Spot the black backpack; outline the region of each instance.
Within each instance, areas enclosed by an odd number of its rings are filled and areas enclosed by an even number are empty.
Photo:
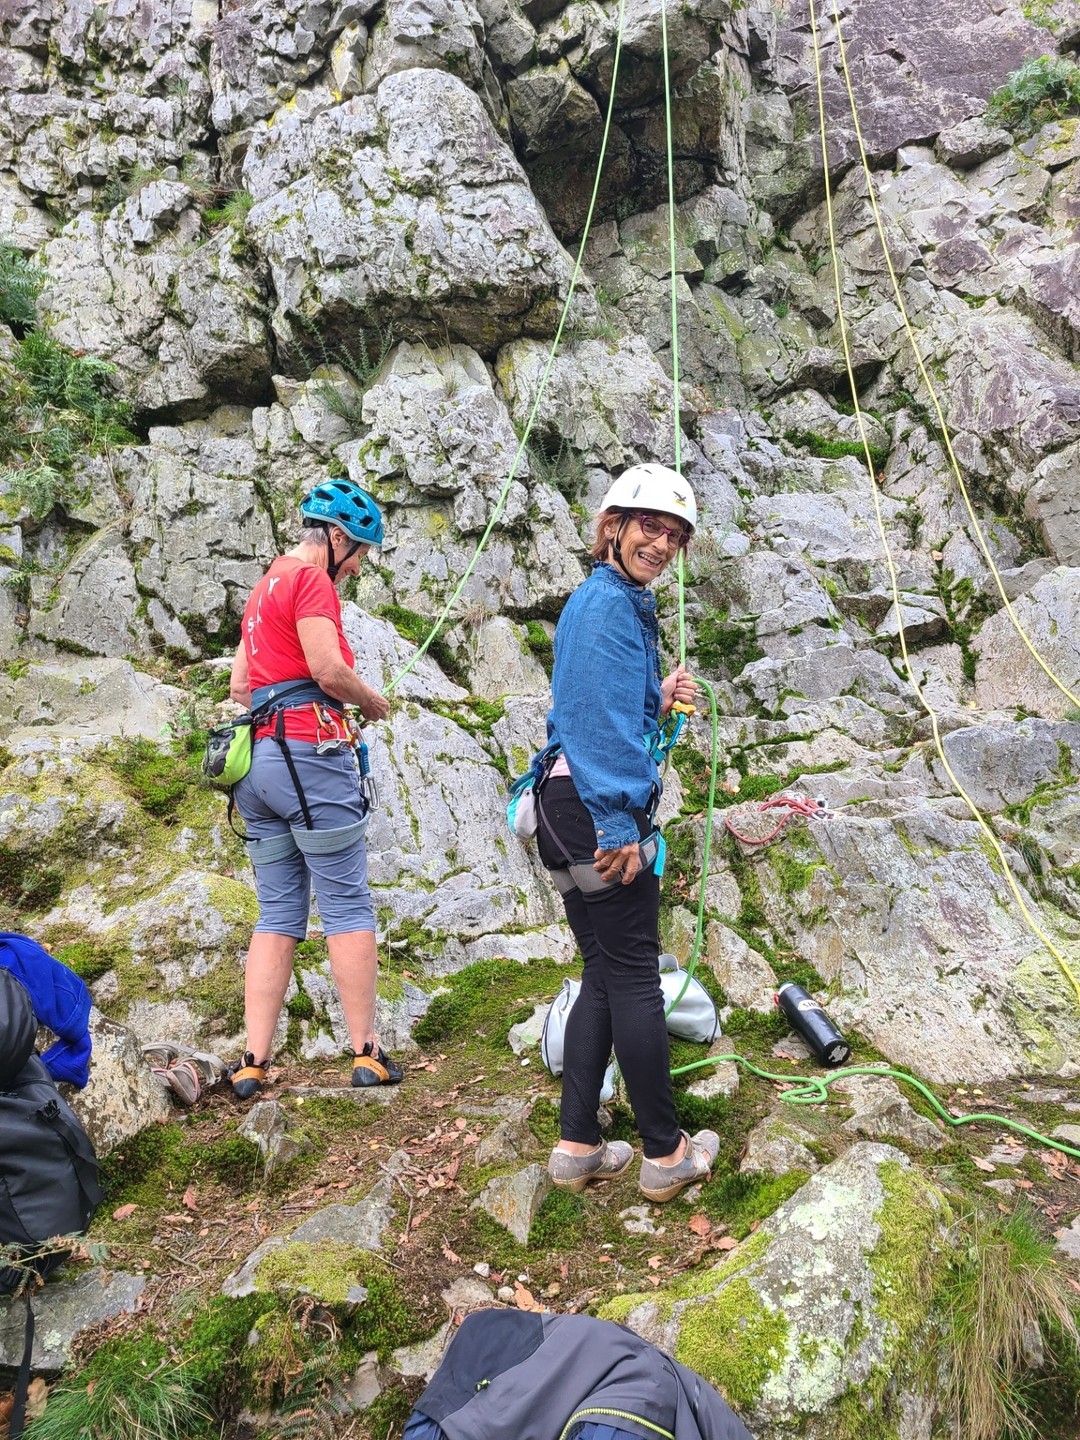
[[[14,1292],[32,1272],[44,1277],[62,1263],[69,1251],[49,1246],[44,1242],[85,1232],[102,1197],[96,1153],[82,1125],[64,1099],[34,1049],[38,1025],[28,990],[8,971],[0,967],[0,1247],[12,1247],[18,1251],[18,1264],[0,1265],[0,1294]],[[22,1432],[33,1342],[33,1314],[27,1294],[26,1340],[9,1425],[9,1440],[17,1440]]]

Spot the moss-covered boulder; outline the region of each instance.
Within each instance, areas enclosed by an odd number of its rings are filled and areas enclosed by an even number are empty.
[[[930,1367],[919,1368],[919,1358],[932,1352],[935,1295],[951,1254],[948,1202],[897,1149],[883,1144],[861,1143],[811,1179],[727,1259],[710,1270],[691,1274],[658,1294],[620,1296],[599,1311],[603,1317],[621,1321],[701,1373],[738,1409],[758,1440],[776,1440],[797,1434],[805,1440],[897,1440],[899,1415],[932,1387]]]

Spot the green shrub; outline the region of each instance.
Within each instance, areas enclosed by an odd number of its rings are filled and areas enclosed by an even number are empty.
[[[170,821],[189,790],[199,784],[199,771],[185,745],[168,744],[163,746],[142,737],[131,737],[115,742],[110,751],[112,767],[145,811],[158,818]]]
[[[203,214],[204,224],[212,229],[227,225],[242,229],[246,217],[255,202],[253,197],[248,191],[240,190],[226,197],[220,206],[208,209]]]
[[[32,328],[35,322],[35,302],[42,283],[41,272],[27,260],[19,250],[5,243],[0,245],[0,321],[19,330]]]
[[[1005,127],[1019,137],[1029,136],[1047,122],[1080,112],[1080,66],[1061,57],[1045,55],[1027,61],[1009,77],[1005,84],[991,96],[986,112],[987,120]]]

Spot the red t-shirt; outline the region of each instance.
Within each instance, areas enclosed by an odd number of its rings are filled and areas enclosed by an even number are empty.
[[[355,657],[343,633],[340,598],[326,571],[287,555],[275,560],[251,593],[242,619],[242,635],[248,662],[249,680],[252,692],[265,685],[312,678],[297,631],[298,620],[325,616],[335,624],[342,659],[352,670]],[[314,709],[310,704],[285,711],[285,737],[313,741],[327,738],[329,731],[321,729]],[[258,728],[257,737],[270,733],[273,725]]]

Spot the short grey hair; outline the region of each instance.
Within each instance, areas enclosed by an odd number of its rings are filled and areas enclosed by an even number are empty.
[[[325,546],[326,542],[327,530],[322,524],[317,525],[305,525],[301,530],[298,543],[302,545],[320,545]]]

